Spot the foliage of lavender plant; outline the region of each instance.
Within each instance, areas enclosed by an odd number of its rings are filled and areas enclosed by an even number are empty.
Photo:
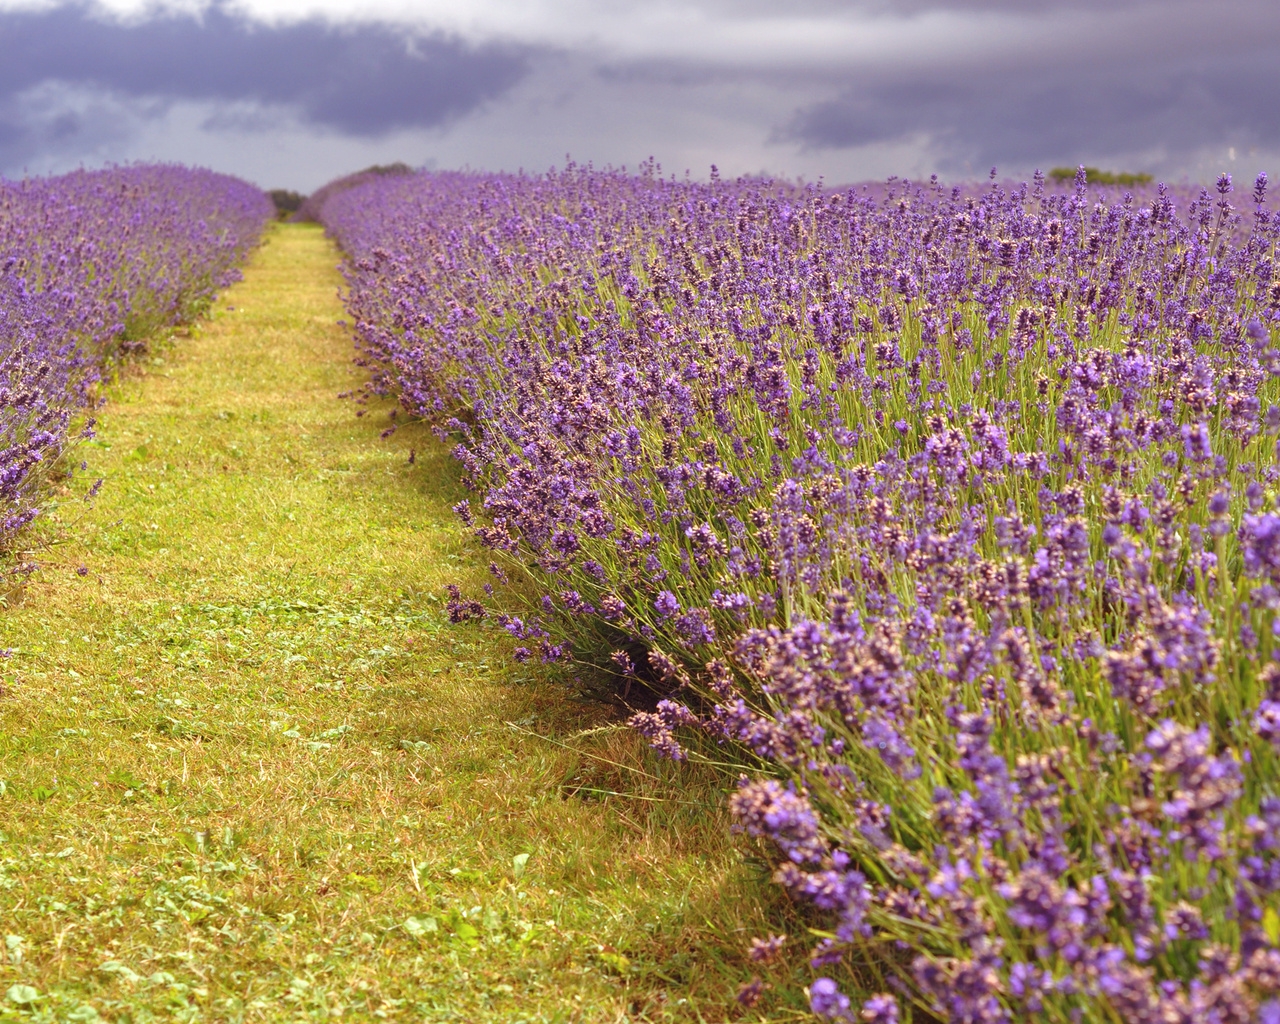
[[[320,212],[331,198],[340,192],[366,183],[384,176],[408,175],[413,173],[413,169],[400,161],[387,165],[374,165],[357,172],[342,177],[327,183],[314,193],[306,197],[302,197],[292,212],[290,219],[297,222],[319,221]]]
[[[1241,203],[1226,175],[1211,190],[1111,189],[998,184],[963,189],[905,183],[835,192],[756,181],[694,183],[572,167],[541,177],[428,174],[371,181],[333,195],[320,214],[349,255],[350,307],[375,390],[452,433],[474,497],[457,510],[510,573],[518,567],[541,591],[536,614],[503,620],[526,657],[591,659],[615,673],[639,673],[668,698],[634,721],[658,749],[678,758],[695,728],[751,751],[766,767],[732,799],[740,828],[777,846],[777,881],[826,915],[814,967],[852,963],[879,993],[858,1006],[824,975],[810,989],[814,1011],[831,1019],[1269,1022],[1280,1020],[1280,387],[1280,217],[1267,211],[1265,175]]]
[[[259,235],[272,207],[264,193],[245,182],[212,172],[165,165],[141,165],[0,183],[0,550],[39,512],[51,474],[73,438],[69,433],[77,413],[93,408],[102,374],[110,361],[142,345],[141,339],[163,326],[188,321],[239,273],[235,268]]]

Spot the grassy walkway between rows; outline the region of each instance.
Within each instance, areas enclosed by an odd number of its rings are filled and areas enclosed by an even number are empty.
[[[462,495],[445,448],[416,426],[382,440],[387,409],[360,418],[335,396],[358,381],[337,295],[336,253],[314,226],[278,226],[203,326],[147,357],[142,371],[115,385],[75,487],[106,477],[92,507],[70,496],[39,530],[41,571],[0,610],[0,682],[0,1020],[288,1020],[639,1021],[797,1018],[801,967],[752,968],[741,952],[751,936],[798,927],[724,820],[725,777],[655,760],[608,707],[579,696],[545,671],[512,665],[503,633],[487,622],[450,626],[441,601],[446,582],[483,583],[487,561],[449,512]],[[774,987],[753,1012],[732,1006],[737,984],[757,969]]]

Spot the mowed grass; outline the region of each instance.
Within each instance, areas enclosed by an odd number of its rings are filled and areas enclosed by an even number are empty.
[[[744,839],[730,836],[723,802],[731,774],[657,761],[609,706],[576,693],[568,676],[510,662],[508,638],[491,622],[448,624],[442,587],[454,581],[478,592],[488,562],[449,510],[463,495],[445,448],[416,426],[382,440],[388,409],[361,417],[334,396],[360,380],[340,318],[337,254],[315,226],[280,226],[200,328],[157,349],[111,391],[95,441],[79,449],[89,466],[38,532],[40,572],[0,610],[3,692],[0,696],[0,1020],[230,1021],[347,1019],[503,1021],[787,1020],[802,1017],[803,940],[781,964],[761,968],[744,957],[751,936],[802,930]],[[773,986],[751,1011],[733,1002],[738,984],[756,972]],[[75,498],[99,475],[107,481],[92,507]]]

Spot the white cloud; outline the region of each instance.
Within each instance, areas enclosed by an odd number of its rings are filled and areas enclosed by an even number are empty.
[[[1280,16],[1267,0],[1143,0],[1135,3],[968,6],[956,3],[788,4],[723,3],[716,0],[467,0],[227,0],[227,8],[264,22],[289,22],[317,16],[337,22],[383,21],[453,33],[475,42],[499,41],[570,50],[606,64],[639,61],[684,61],[703,66],[827,74],[855,65],[862,69],[953,66],[978,63],[1023,65],[1035,61],[1086,66],[1104,64],[1124,55],[1160,53],[1168,57],[1274,44],[1280,37]],[[194,12],[208,8],[208,0],[97,0],[94,7],[131,20],[164,11]],[[2,0],[0,8],[52,8],[57,0]]]

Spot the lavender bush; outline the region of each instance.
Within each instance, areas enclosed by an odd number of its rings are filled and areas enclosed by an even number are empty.
[[[164,165],[141,165],[0,183],[0,551],[38,513],[58,461],[74,438],[70,433],[75,415],[95,405],[96,387],[110,361],[138,347],[149,334],[163,326],[190,320],[219,290],[237,277],[236,267],[259,234],[272,206],[262,192],[244,182],[211,172]]]
[[[475,499],[456,509],[496,554],[495,576],[521,571],[543,595],[535,614],[504,620],[524,657],[588,659],[622,676],[637,674],[667,698],[633,720],[659,750],[681,758],[689,730],[704,730],[764,765],[732,798],[740,828],[777,846],[777,880],[826,915],[814,966],[852,963],[877,994],[858,1006],[827,976],[810,988],[815,1013],[846,1020],[1280,1022],[1280,476],[1279,217],[1267,211],[1265,174],[1242,201],[1225,175],[1213,191],[1141,190],[1026,185],[959,188],[903,183],[833,193],[760,181],[693,183],[571,167],[542,177],[430,174],[374,180],[332,195],[319,213],[348,253],[349,302],[374,390],[452,433]]]

